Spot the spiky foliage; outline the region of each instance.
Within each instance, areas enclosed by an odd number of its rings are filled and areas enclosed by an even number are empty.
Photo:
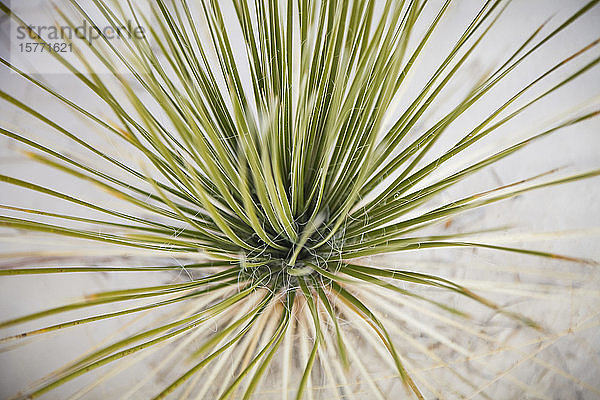
[[[398,339],[437,361],[436,355],[374,309],[383,309],[397,318],[396,300],[410,308],[429,303],[459,321],[469,316],[439,296],[446,290],[537,329],[535,321],[505,309],[459,284],[415,268],[386,268],[372,265],[369,256],[420,249],[456,247],[483,248],[585,263],[589,260],[463,239],[481,232],[466,231],[436,235],[420,233],[465,211],[495,203],[532,190],[597,176],[599,170],[556,178],[543,174],[442,203],[435,203],[457,183],[548,135],[597,115],[598,111],[575,113],[505,147],[497,147],[460,168],[444,168],[537,103],[594,67],[599,59],[584,62],[548,85],[547,79],[597,44],[577,48],[506,98],[449,146],[437,146],[456,121],[476,105],[486,102],[495,87],[509,79],[513,70],[596,5],[593,0],[550,30],[536,26],[495,69],[473,82],[462,98],[430,123],[425,120],[435,100],[452,89],[452,83],[502,15],[509,2],[486,0],[422,87],[407,101],[402,92],[450,6],[450,0],[435,6],[414,0],[376,2],[356,0],[343,7],[332,1],[235,0],[227,6],[216,0],[188,1],[116,2],[97,0],[85,7],[72,0],[77,19],[64,9],[56,9],[61,22],[74,28],[78,20],[121,27],[130,19],[146,29],[146,37],[72,42],[79,64],[54,51],[51,55],[113,113],[103,115],[75,102],[69,95],[2,58],[3,64],[57,103],[73,111],[126,149],[128,158],[120,158],[89,143],[82,134],[3,90],[0,97],[77,145],[76,156],[40,142],[26,128],[0,128],[1,134],[30,148],[29,155],[37,161],[95,185],[119,199],[116,207],[80,197],[74,185],[69,193],[2,174],[0,181],[90,210],[96,217],[4,204],[1,226],[137,248],[150,255],[171,254],[184,260],[200,256],[201,262],[163,266],[28,266],[0,270],[1,275],[107,272],[185,271],[190,281],[106,291],[73,303],[2,322],[2,328],[97,305],[124,304],[114,311],[98,314],[90,309],[85,316],[3,338],[3,343],[102,320],[180,305],[160,321],[90,352],[32,385],[23,395],[32,399],[116,360],[127,359],[177,342],[176,355],[195,343],[187,370],[166,383],[156,397],[197,395],[250,398],[270,369],[285,398],[290,384],[297,399],[313,394],[313,381],[321,377],[339,398],[366,390],[380,398],[383,388],[370,375],[369,359],[386,360],[410,396],[431,398],[446,389],[432,386],[421,372],[416,380],[410,355],[398,350]],[[453,368],[449,369],[476,394],[486,392]],[[0,8],[18,24],[28,25],[3,3]],[[349,385],[354,370],[364,384]],[[221,8],[232,6],[237,22]],[[129,308],[129,300],[145,301]],[[356,345],[369,349],[365,357]],[[96,74],[99,65],[108,73]]]

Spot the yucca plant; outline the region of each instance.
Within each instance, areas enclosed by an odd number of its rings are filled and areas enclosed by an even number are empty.
[[[18,177],[22,172],[0,174],[5,189],[0,224],[5,227],[2,284],[6,293],[3,320],[3,369],[20,368],[27,347],[34,346],[35,363],[64,357],[44,341],[52,335],[69,338],[73,350],[82,348],[71,332],[92,334],[92,348],[43,376],[34,376],[35,366],[24,368],[26,388],[4,381],[3,395],[15,398],[82,398],[328,398],[553,398],[532,384],[550,373],[575,386],[567,395],[598,396],[596,385],[537,355],[562,336],[542,324],[543,316],[573,295],[573,283],[595,279],[597,262],[588,256],[500,243],[498,231],[518,242],[518,235],[501,223],[489,227],[474,220],[453,224],[474,209],[505,206],[508,199],[549,187],[568,192],[568,183],[598,176],[600,169],[566,174],[553,163],[552,170],[520,175],[510,182],[488,182],[493,167],[510,168],[512,156],[560,132],[591,123],[598,113],[596,93],[581,92],[575,103],[561,105],[561,113],[543,111],[546,103],[585,75],[597,74],[597,40],[571,46],[567,56],[548,55],[549,66],[527,64],[568,30],[581,30],[598,1],[583,2],[573,11],[532,27],[489,71],[474,71],[471,62],[513,7],[510,1],[481,1],[465,25],[452,30],[450,47],[436,54],[444,25],[453,26],[453,2],[353,0],[349,2],[257,0],[147,1],[72,0],[53,9],[53,25],[66,52],[50,51],[51,40],[15,9],[2,2],[0,8],[32,45],[48,46],[46,57],[60,67],[63,75],[38,74],[6,56],[0,59],[13,87],[0,89],[4,107],[27,117],[15,127],[7,114],[0,133],[43,167],[43,182]],[[549,269],[535,272],[550,279],[555,303],[545,300],[548,293],[506,284],[497,274],[527,272],[527,268],[501,269],[502,260],[527,264],[533,258]],[[50,303],[21,314],[22,305],[36,287],[56,291],[54,274],[86,297],[54,305],[66,296],[49,292]],[[465,248],[497,254],[481,273],[488,286],[460,282]],[[94,293],[76,273],[109,274],[111,289]],[[569,325],[570,333],[590,328],[597,333],[598,314],[596,308],[578,325]],[[528,381],[511,373],[528,361],[543,370]],[[529,112],[545,122],[518,135],[516,127]],[[83,23],[106,34],[92,38],[66,35]],[[542,308],[529,310],[510,302],[540,295]],[[518,357],[498,366],[490,361],[506,350]],[[526,81],[513,79],[523,65],[536,71]],[[23,99],[24,87],[35,91],[44,104]],[[30,294],[11,292],[21,278]],[[512,391],[498,392],[493,385],[506,380]],[[54,109],[67,109],[74,118],[57,118]],[[59,86],[57,76],[78,87]],[[109,39],[105,26],[120,34]],[[102,340],[93,336],[97,331],[109,334]]]

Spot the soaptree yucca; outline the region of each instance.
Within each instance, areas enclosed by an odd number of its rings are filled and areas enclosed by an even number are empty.
[[[547,398],[511,371],[524,360],[540,363],[546,372],[567,379],[587,395],[599,393],[593,385],[527,350],[517,363],[493,371],[489,359],[503,344],[496,328],[509,325],[536,337],[548,335],[540,314],[511,306],[509,300],[524,295],[516,287],[494,296],[452,278],[453,263],[446,269],[429,268],[425,254],[458,256],[465,248],[510,257],[592,269],[595,262],[586,255],[494,242],[493,233],[509,232],[505,226],[452,225],[454,220],[476,209],[500,206],[510,199],[551,187],[569,188],[574,181],[597,177],[599,170],[563,174],[560,165],[503,183],[463,184],[493,167],[508,168],[515,155],[556,134],[593,122],[598,112],[596,94],[583,91],[577,103],[563,104],[559,113],[544,114],[546,101],[598,69],[597,42],[571,43],[567,55],[546,54],[547,65],[527,64],[567,31],[580,29],[598,1],[584,3],[541,24],[520,29],[528,32],[487,71],[472,70],[474,55],[494,45],[490,40],[513,5],[510,1],[480,1],[465,24],[452,25],[454,2],[409,1],[205,0],[190,1],[70,0],[46,14],[56,31],[32,26],[16,5],[0,4],[3,13],[32,45],[51,45],[50,32],[58,33],[69,52],[46,51],[46,59],[60,67],[61,75],[45,74],[43,65],[23,66],[6,55],[0,59],[10,81],[0,91],[4,108],[24,117],[15,125],[7,114],[0,127],[7,143],[15,144],[44,168],[42,181],[3,171],[2,227],[6,241],[0,272],[5,289],[18,279],[40,282],[57,276],[78,285],[80,273],[110,275],[115,287],[74,300],[3,318],[1,342],[6,355],[83,329],[102,331],[111,320],[108,338],[43,376],[30,376],[24,388],[8,381],[5,395],[14,397],[175,398],[498,398],[492,384],[504,378],[523,396]],[[111,27],[118,37],[70,35],[83,22],[93,28]],[[529,112],[547,122],[518,136],[515,128]],[[478,359],[465,351],[478,340],[491,348]],[[534,71],[524,79],[513,78],[523,64]],[[35,92],[44,102],[23,99],[24,88]],[[61,352],[45,344],[44,353],[60,360]],[[11,296],[7,309],[28,297]],[[497,272],[491,265],[487,280],[493,281]],[[441,320],[454,334],[437,327]],[[36,195],[39,206],[28,206]],[[162,281],[148,284],[150,275]],[[545,348],[543,339],[531,342]]]

